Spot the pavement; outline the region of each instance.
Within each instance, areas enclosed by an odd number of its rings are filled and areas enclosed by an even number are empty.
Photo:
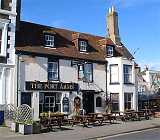
[[[109,136],[111,136],[119,134],[127,133],[136,131],[140,131],[148,129],[156,128],[160,128],[160,118],[153,118],[150,120],[135,121],[125,122],[118,122],[117,120],[116,124],[109,124],[109,123],[102,126],[91,126],[87,127],[79,126],[73,126],[75,127],[67,126],[62,129],[63,130],[56,129],[55,131],[46,133],[39,134],[27,135],[25,136],[17,133],[11,132],[9,128],[4,127],[0,127],[0,140],[36,140],[34,139],[43,140],[82,140],[97,139]]]

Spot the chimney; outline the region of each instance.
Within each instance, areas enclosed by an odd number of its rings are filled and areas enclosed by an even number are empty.
[[[109,7],[109,12],[107,18],[107,23],[108,37],[116,44],[120,46],[121,44],[121,40],[119,34],[118,19],[118,14],[115,10],[114,6],[113,5],[110,9]]]

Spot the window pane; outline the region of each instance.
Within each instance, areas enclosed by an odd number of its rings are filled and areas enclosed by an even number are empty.
[[[132,102],[133,94],[131,93],[124,93],[124,95],[125,107],[126,111],[128,109],[132,109],[132,105],[133,101]]]
[[[96,100],[96,107],[102,107],[102,98],[101,97],[97,97]]]
[[[52,35],[45,35],[45,46],[54,47],[54,36]]]
[[[119,81],[119,74],[118,65],[111,65],[110,68],[110,77],[111,75],[110,79],[111,81],[109,82],[114,83],[120,82]]]
[[[128,65],[124,65],[123,72],[124,70],[124,83],[132,83],[132,66]]]
[[[117,93],[111,93],[111,99],[112,107],[112,111],[119,111],[119,94]]]
[[[58,62],[49,62],[48,65],[48,80],[58,80]]]
[[[80,41],[79,43],[80,51],[86,51],[87,49],[87,42],[85,41]]]
[[[84,75],[86,80],[88,81],[92,81],[92,64],[85,64],[84,67]]]

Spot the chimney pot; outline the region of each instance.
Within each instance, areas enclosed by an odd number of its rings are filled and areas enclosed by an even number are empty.
[[[115,7],[113,5],[112,7],[112,12],[116,11],[115,10]]]

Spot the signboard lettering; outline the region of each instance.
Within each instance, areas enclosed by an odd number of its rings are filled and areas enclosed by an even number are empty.
[[[78,91],[79,87],[77,83],[60,83],[44,82],[38,82],[26,81],[25,86],[27,91],[28,90],[49,90],[64,91]]]

